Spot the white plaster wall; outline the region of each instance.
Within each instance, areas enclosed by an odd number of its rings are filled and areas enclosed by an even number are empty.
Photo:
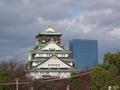
[[[57,57],[68,57],[68,54],[57,54]]]
[[[42,54],[42,57],[48,57],[47,54]]]
[[[36,54],[35,57],[48,57],[52,56],[52,54]]]
[[[71,68],[71,67],[64,63],[60,60],[57,58],[52,58],[50,59],[39,66],[36,68]]]
[[[62,54],[57,54],[57,57],[62,57]]]
[[[35,54],[35,57],[39,57],[39,54]]]
[[[65,57],[68,57],[68,54],[65,54]]]
[[[57,77],[62,78],[70,78],[71,74],[70,72],[52,72],[46,73],[48,72],[44,72],[40,73],[42,72],[38,72],[36,73],[30,73],[30,76],[37,79],[38,78],[43,78],[43,75],[48,75]]]
[[[28,55],[28,60],[31,60],[32,58],[31,54]]]
[[[73,62],[70,62],[69,65],[73,66]]]
[[[51,43],[47,45],[47,46],[42,49],[43,50],[62,50],[62,48],[58,46],[58,45],[53,42],[51,42]]]
[[[33,61],[32,66],[36,66],[37,64],[38,63],[34,62]]]

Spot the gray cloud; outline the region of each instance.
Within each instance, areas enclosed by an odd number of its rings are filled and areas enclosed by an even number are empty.
[[[59,2],[55,0],[25,0],[0,0],[0,55],[1,59],[6,58],[8,58],[16,56],[20,57],[25,58],[26,55],[29,48],[33,46],[35,42],[35,34],[38,32],[44,31],[48,25],[53,25],[53,26],[58,32],[62,32],[64,33],[63,38],[62,38],[66,45],[70,39],[76,38],[87,39],[95,39],[99,40],[99,51],[100,59],[101,59],[104,53],[110,51],[116,51],[120,49],[120,43],[118,42],[120,39],[120,23],[119,19],[120,17],[120,4],[119,6],[120,1],[116,0],[98,0],[100,1],[94,0],[75,0],[77,1],[71,0],[60,0]]]

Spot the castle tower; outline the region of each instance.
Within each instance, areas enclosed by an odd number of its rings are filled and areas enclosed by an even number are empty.
[[[75,70],[73,66],[74,60],[72,60],[70,54],[71,52],[65,48],[64,49],[64,45],[61,43],[61,39],[62,33],[60,33],[56,32],[53,28],[49,27],[49,29],[48,27],[46,31],[45,29],[45,32],[38,33],[36,36],[36,44],[34,48],[29,51],[29,56],[28,60],[29,60],[28,68],[29,76],[33,77],[34,78],[40,78],[51,77],[58,78],[56,77],[61,78],[69,78],[71,76],[71,72],[73,72]]]

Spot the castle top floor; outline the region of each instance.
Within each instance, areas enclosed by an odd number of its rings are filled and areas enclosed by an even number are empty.
[[[61,39],[62,33],[59,33],[55,31],[52,27],[48,27],[45,31],[46,32],[41,32],[36,35],[36,38],[37,42],[35,43],[40,44],[45,44],[50,41],[52,40],[53,41],[58,44],[62,43],[61,42]]]

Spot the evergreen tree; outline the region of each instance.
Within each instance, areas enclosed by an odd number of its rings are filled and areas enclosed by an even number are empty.
[[[113,86],[111,87],[118,86],[119,86],[119,90],[120,88],[120,52],[114,53],[109,53],[111,52],[107,53],[104,55],[104,63],[100,65],[97,65],[95,69],[92,70],[91,77],[92,77],[91,82],[91,90],[107,90],[108,88],[108,86]]]

